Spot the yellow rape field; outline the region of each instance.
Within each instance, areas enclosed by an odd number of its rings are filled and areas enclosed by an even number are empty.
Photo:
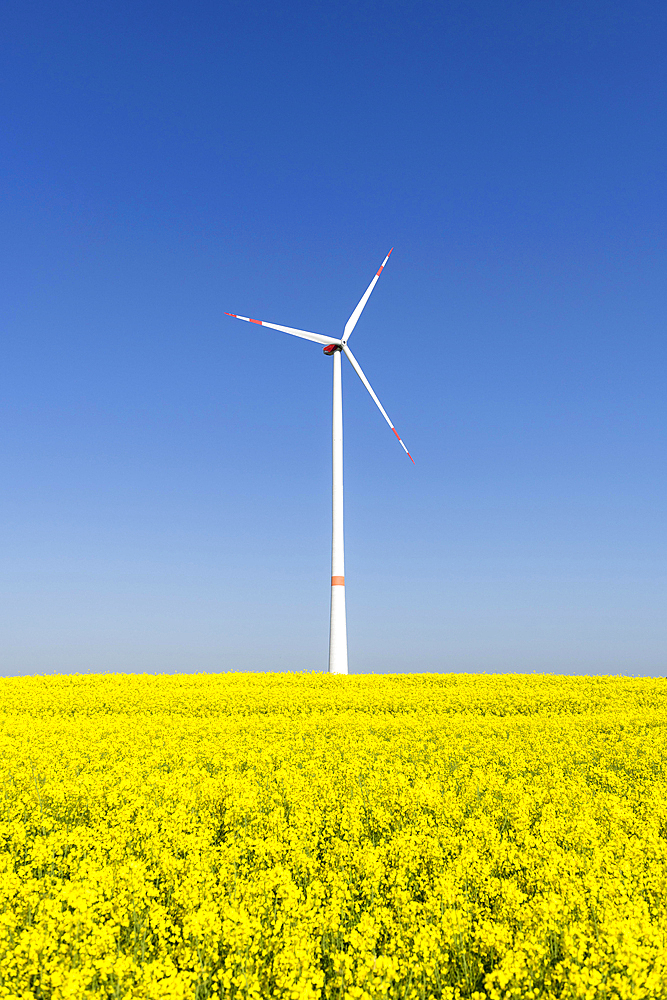
[[[230,674],[189,676],[107,675],[0,680],[2,800],[0,890],[0,998],[291,998],[301,1000],[508,998],[667,998],[667,680],[467,675],[359,676]]]

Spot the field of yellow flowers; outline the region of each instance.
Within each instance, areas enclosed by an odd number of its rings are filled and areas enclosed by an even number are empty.
[[[0,998],[292,998],[298,1000],[509,998],[667,998],[667,680],[545,676],[431,675],[335,677],[319,674],[65,676],[0,680],[0,763],[3,791],[0,825]]]

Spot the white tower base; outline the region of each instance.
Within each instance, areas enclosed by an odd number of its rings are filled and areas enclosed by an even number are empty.
[[[341,353],[338,349],[333,356],[333,419],[332,442],[332,533],[331,600],[329,672],[333,674],[348,674],[348,664],[345,595],[344,540],[343,521],[343,436],[342,403]]]

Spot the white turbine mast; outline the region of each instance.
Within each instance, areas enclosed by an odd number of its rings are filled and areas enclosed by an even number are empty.
[[[348,674],[348,662],[345,593],[343,512],[343,432],[342,409],[341,354],[345,354],[407,455],[415,463],[347,344],[365,306],[394,248],[389,252],[346,324],[342,338],[334,339],[315,333],[229,313],[224,313],[234,318],[289,334],[324,345],[324,353],[333,357],[332,500],[331,616],[330,621],[329,671],[333,674]]]

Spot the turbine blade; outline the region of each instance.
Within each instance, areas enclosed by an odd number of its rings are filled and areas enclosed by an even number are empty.
[[[342,342],[345,343],[351,334],[377,282],[379,277],[393,250],[392,247],[370,284],[359,303],[350,317],[345,327]]]
[[[310,332],[257,320],[225,312],[225,315],[275,330],[289,334],[308,340],[325,345],[334,344],[341,346],[341,340]]]
[[[346,343],[343,341],[342,348],[362,382],[366,388],[395,435],[404,450],[413,463],[415,463],[383,407],[378,398]]]

